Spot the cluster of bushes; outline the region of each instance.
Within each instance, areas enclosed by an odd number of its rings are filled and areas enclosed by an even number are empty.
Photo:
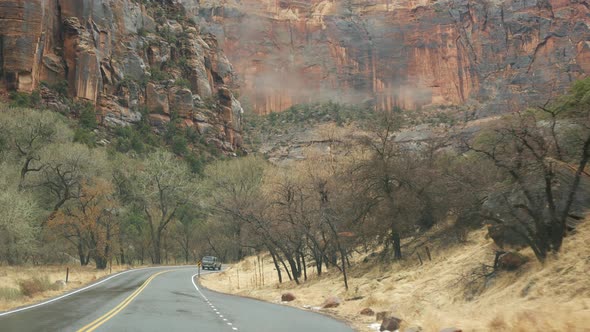
[[[28,297],[32,297],[37,294],[52,290],[59,290],[60,288],[59,284],[52,283],[46,275],[42,277],[34,277],[30,279],[25,280],[21,280],[18,282],[19,286],[20,294]]]

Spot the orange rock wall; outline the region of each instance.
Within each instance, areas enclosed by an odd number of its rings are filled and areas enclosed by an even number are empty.
[[[80,111],[59,100],[66,97],[78,101],[90,102],[97,107],[97,118],[106,126],[123,126],[139,122],[142,117],[140,110],[146,109],[156,131],[162,131],[174,112],[184,119],[183,124],[194,128],[228,153],[240,144],[241,116],[242,108],[229,88],[235,88],[233,67],[219,47],[214,35],[201,33],[196,25],[183,14],[195,7],[196,1],[188,1],[186,9],[179,1],[87,0],[0,0],[0,90],[30,92],[39,89],[47,106],[75,116]],[[67,83],[67,96],[60,96],[55,86],[63,86]]]
[[[563,91],[574,80],[589,73],[590,5],[584,1],[550,0],[441,0],[437,1],[377,0],[332,1],[328,0],[246,0],[220,3],[211,0],[202,2],[198,14],[207,29],[218,37],[220,44],[242,79],[243,99],[259,113],[280,111],[296,103],[330,99],[340,101],[361,101],[389,111],[394,107],[414,108],[432,104],[460,104],[472,101],[478,102],[486,112],[499,112]]]

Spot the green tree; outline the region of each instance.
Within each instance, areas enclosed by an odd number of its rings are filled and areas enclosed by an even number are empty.
[[[4,189],[0,193],[0,229],[0,251],[4,260],[10,265],[22,263],[36,251],[37,245],[36,241],[40,230],[38,224],[38,222],[42,215],[39,208],[31,195],[17,189],[18,184],[12,175],[16,175],[16,168],[12,168],[5,164],[0,164],[0,187]]]
[[[0,121],[3,125],[3,129],[0,136],[6,147],[20,164],[20,178],[19,187],[22,189],[28,174],[41,171],[44,168],[45,162],[42,158],[43,153],[50,145],[60,143],[68,142],[72,140],[72,135],[71,131],[67,126],[63,118],[57,114],[45,111],[46,112],[24,109],[8,110],[0,111]]]
[[[187,166],[169,153],[161,151],[156,151],[148,156],[138,176],[138,189],[137,194],[142,206],[149,228],[153,253],[153,263],[162,264],[162,238],[169,224],[175,220],[180,209],[194,202],[198,189],[195,179],[191,177]]]

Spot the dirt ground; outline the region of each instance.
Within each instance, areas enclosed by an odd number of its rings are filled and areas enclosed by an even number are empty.
[[[338,270],[329,271],[318,278],[313,270],[308,269],[309,279],[300,285],[287,281],[280,285],[270,257],[250,257],[219,274],[207,275],[202,278],[203,285],[214,290],[262,299],[271,302],[280,303],[281,293],[292,292],[297,299],[286,304],[310,310],[319,310],[347,321],[358,331],[376,331],[379,327],[374,316],[363,316],[358,313],[364,308],[370,308],[376,312],[390,311],[402,320],[402,330],[411,326],[421,326],[424,331],[436,331],[448,327],[457,327],[467,331],[563,331],[590,332],[590,227],[590,221],[579,226],[577,232],[565,239],[564,246],[558,257],[551,257],[543,264],[537,262],[531,252],[527,250],[520,252],[529,257],[529,262],[515,272],[500,272],[492,278],[477,278],[478,272],[484,264],[492,264],[494,257],[494,248],[491,240],[485,239],[485,230],[469,233],[466,244],[432,247],[432,261],[427,261],[425,252],[421,255],[425,262],[421,266],[416,255],[399,263],[378,263],[376,259],[362,262],[368,256],[356,255],[353,260],[349,278],[349,289],[345,290],[342,276]],[[331,295],[340,298],[343,304],[333,309],[320,309],[322,302]]]

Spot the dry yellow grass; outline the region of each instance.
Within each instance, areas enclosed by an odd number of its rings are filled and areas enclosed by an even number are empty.
[[[370,307],[376,312],[386,310],[392,311],[403,320],[402,328],[419,325],[426,331],[438,331],[443,328],[455,326],[467,331],[563,331],[590,332],[590,230],[590,221],[579,226],[577,233],[566,238],[563,249],[558,258],[553,256],[543,265],[537,262],[529,251],[522,251],[532,260],[517,272],[502,272],[486,284],[482,291],[471,296],[462,277],[485,263],[490,265],[493,260],[493,249],[491,241],[485,239],[483,230],[470,233],[466,244],[445,249],[433,250],[433,260],[421,266],[415,261],[383,266],[361,262],[360,257],[350,273],[349,290],[344,289],[341,275],[336,271],[331,271],[321,278],[315,277],[298,286],[290,281],[279,285],[270,260],[266,258],[264,266],[265,284],[261,285],[260,277],[255,277],[256,258],[250,258],[231,267],[221,274],[203,276],[202,281],[205,286],[219,291],[253,297],[279,303],[282,292],[290,291],[298,298],[289,304],[297,307],[318,306],[329,296],[335,295],[344,300],[362,296],[360,300],[344,301],[340,307],[325,311],[349,322],[359,331],[371,331],[368,324],[375,323],[374,317],[359,316],[360,309]],[[237,282],[238,274],[240,287]]]
[[[24,266],[14,267],[0,266],[0,311],[3,311],[29,304],[36,303],[41,301],[81,287],[103,277],[109,275],[109,269],[101,271],[91,267],[70,266],[69,281],[65,288],[58,290],[51,290],[39,293],[31,297],[21,296],[19,288],[19,281],[31,279],[35,277],[47,277],[50,283],[54,283],[59,280],[65,280],[67,266]],[[112,266],[112,273],[120,272],[129,268],[128,266]],[[3,294],[7,297],[2,296]]]

